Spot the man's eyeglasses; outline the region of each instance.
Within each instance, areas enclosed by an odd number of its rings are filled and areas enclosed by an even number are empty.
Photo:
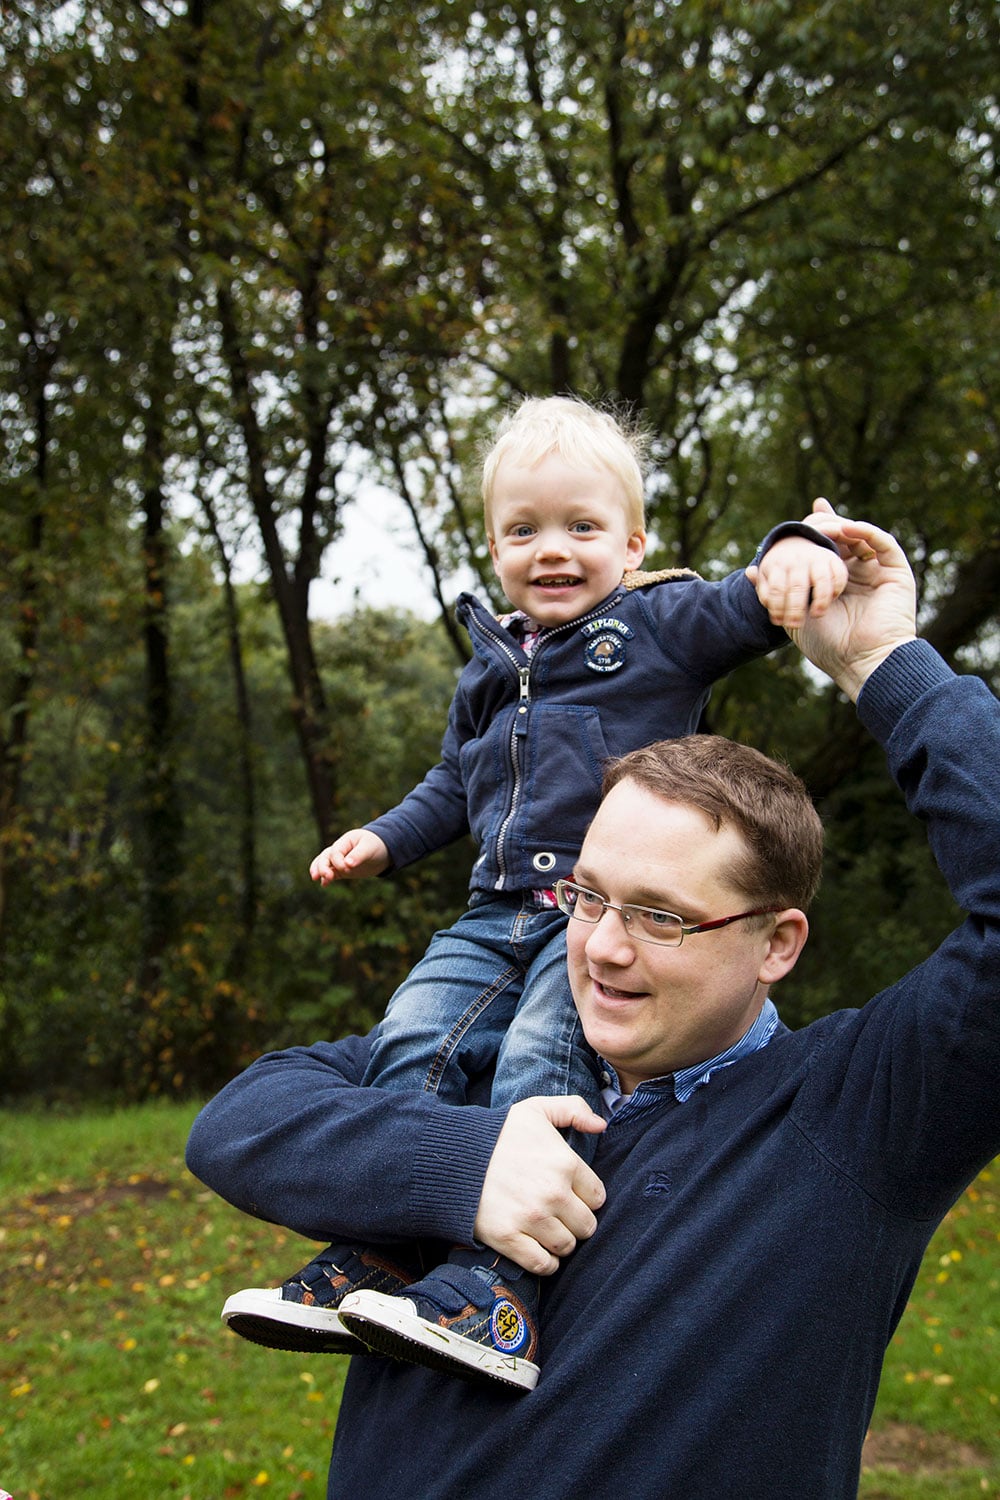
[[[660,909],[629,903],[619,905],[576,883],[562,879],[556,883],[555,894],[559,909],[570,917],[592,925],[598,924],[608,909],[619,912],[627,930],[635,939],[666,946],[679,947],[685,936],[724,927],[743,918],[775,913],[779,908],[760,908],[698,924],[686,925],[678,915]]]

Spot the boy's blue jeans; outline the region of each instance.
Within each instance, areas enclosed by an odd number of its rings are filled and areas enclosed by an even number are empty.
[[[434,935],[425,954],[393,996],[378,1031],[363,1083],[393,1090],[430,1090],[449,1103],[465,1102],[468,1079],[497,1062],[490,1104],[498,1109],[534,1095],[579,1093],[595,1106],[599,1091],[595,1061],[584,1041],[570,991],[566,967],[565,916],[556,909],[539,907],[530,892],[507,897],[477,896],[455,925]]]

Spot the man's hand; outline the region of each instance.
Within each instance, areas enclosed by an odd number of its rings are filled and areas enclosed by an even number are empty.
[[[382,839],[371,831],[362,828],[348,831],[314,858],[310,866],[310,876],[324,886],[334,881],[381,874],[390,865],[390,855]]]
[[[606,1201],[602,1181],[558,1133],[569,1126],[591,1134],[604,1130],[606,1123],[579,1096],[533,1097],[512,1106],[499,1136],[485,1177],[474,1229],[475,1237],[534,1274],[552,1274],[581,1239],[590,1238],[597,1226],[595,1212]]]
[[[836,542],[848,568],[847,587],[820,618],[810,617],[798,629],[789,629],[788,634],[811,662],[828,674],[853,701],[869,676],[898,646],[916,637],[915,583],[907,559],[892,535],[871,524],[837,516],[825,500],[816,500],[813,514],[808,518]]]

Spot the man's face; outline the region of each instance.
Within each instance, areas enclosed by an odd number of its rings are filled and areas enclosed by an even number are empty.
[[[554,627],[575,619],[602,601],[621,581],[624,571],[638,567],[644,554],[645,536],[641,530],[631,530],[626,517],[626,501],[619,481],[605,468],[582,469],[571,465],[555,450],[530,468],[503,460],[497,468],[491,505],[489,546],[494,565],[509,602],[544,626]]]
[[[745,920],[713,931],[686,936],[680,947],[670,948],[635,939],[625,928],[620,912],[608,910],[596,926],[571,918],[566,931],[571,988],[587,1040],[616,1070],[624,1093],[639,1083],[712,1058],[740,1039],[758,1016],[773,972],[772,937],[777,917],[760,926]],[[575,870],[574,880],[616,904],[633,903],[670,910],[688,925],[732,915],[756,904],[727,881],[725,874],[744,845],[741,836],[727,826],[717,831],[701,810],[662,799],[627,779],[617,784],[601,804],[585,839]]]

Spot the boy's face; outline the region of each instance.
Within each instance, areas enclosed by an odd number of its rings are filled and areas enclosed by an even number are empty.
[[[572,621],[594,607],[619,584],[624,572],[638,567],[643,559],[646,539],[642,529],[630,530],[622,487],[614,475],[602,467],[583,469],[572,466],[555,450],[531,468],[502,460],[494,477],[489,544],[494,565],[509,602],[548,628]]]

